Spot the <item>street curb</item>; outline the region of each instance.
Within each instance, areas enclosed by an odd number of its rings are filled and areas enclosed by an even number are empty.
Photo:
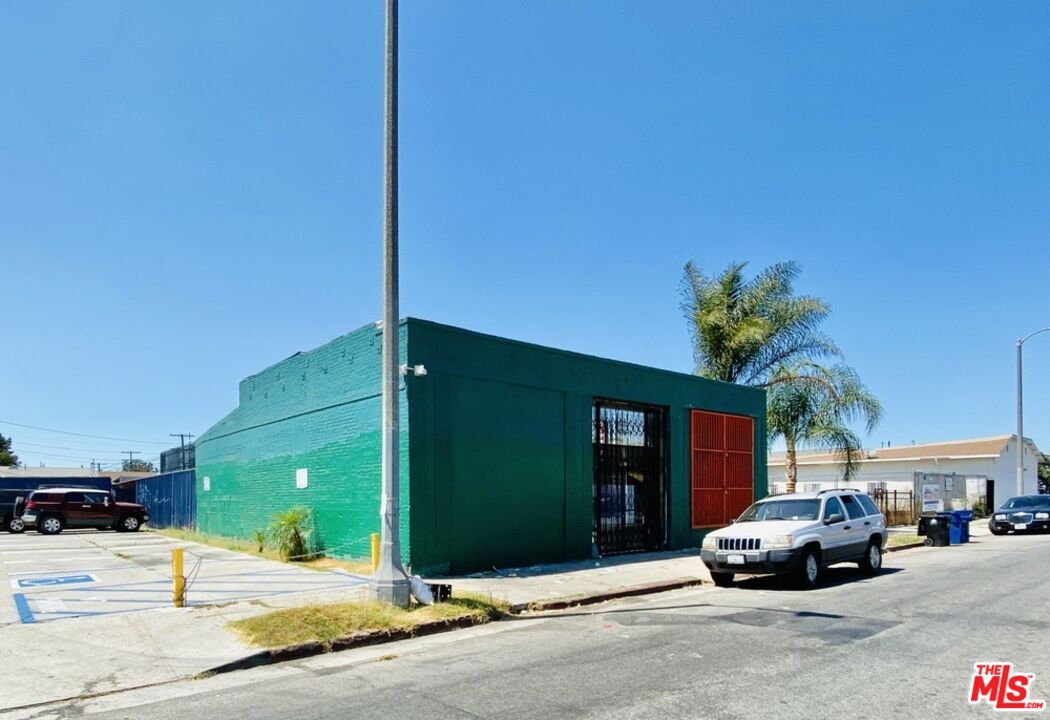
[[[358,633],[334,640],[330,643],[310,642],[259,651],[230,662],[198,673],[196,677],[204,677],[242,670],[355,648],[374,645],[471,627],[497,620],[501,616],[491,616],[481,619],[471,616],[448,620],[439,620],[421,624],[410,629],[373,631]]]
[[[467,617],[450,620],[441,620],[423,624],[407,630],[388,630],[359,633],[341,638],[330,643],[310,642],[259,651],[230,662],[209,669],[197,674],[198,677],[222,674],[355,648],[375,645],[476,626],[501,619],[506,616],[496,615],[481,619]],[[701,578],[680,578],[675,580],[643,584],[605,592],[559,598],[553,600],[516,604],[509,607],[509,615],[520,615],[524,613],[560,609],[598,603],[620,598],[649,594],[704,584]]]
[[[894,552],[916,548],[925,547],[924,542],[915,543],[886,548],[886,552]]]
[[[571,596],[549,600],[514,604],[510,606],[510,613],[517,615],[530,612],[539,612],[551,610],[558,610],[585,605],[594,604],[621,598],[650,594],[699,585],[703,585],[705,581],[695,578],[680,578],[669,581],[661,581],[590,594]]]

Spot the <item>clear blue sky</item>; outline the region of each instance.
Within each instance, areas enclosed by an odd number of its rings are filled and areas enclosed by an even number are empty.
[[[869,445],[970,437],[1013,431],[1013,339],[1050,322],[1050,42],[1050,6],[1041,2],[984,3],[474,2],[403,0],[401,14],[401,217],[403,314],[608,357],[689,372],[693,361],[676,294],[682,266],[690,258],[709,271],[743,259],[756,266],[793,258],[804,267],[799,290],[826,298],[835,311],[827,327],[886,406],[886,420]],[[383,4],[370,2],[11,2],[0,3],[0,305],[6,347],[0,358],[0,420],[155,443],[151,445],[63,436],[1,424],[27,463],[116,462],[126,448],[156,453],[172,431],[201,432],[235,406],[240,378],[379,317]],[[1050,448],[1050,333],[1027,346],[1027,433]]]

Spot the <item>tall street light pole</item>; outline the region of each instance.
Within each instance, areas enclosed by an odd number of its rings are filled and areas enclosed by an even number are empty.
[[[370,584],[374,599],[406,608],[409,603],[410,582],[400,560],[399,519],[399,384],[400,374],[399,351],[398,256],[398,80],[398,0],[386,0],[384,174],[383,264],[384,278],[382,333],[382,489],[380,508],[381,530],[379,564]]]
[[[1016,343],[1016,401],[1017,423],[1016,474],[1016,496],[1024,495],[1024,446],[1023,423],[1023,401],[1022,356],[1023,344],[1029,339],[1039,334],[1050,331],[1050,326],[1036,331],[1023,338],[1018,339]]]

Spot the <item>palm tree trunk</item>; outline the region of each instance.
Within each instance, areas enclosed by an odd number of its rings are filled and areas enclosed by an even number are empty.
[[[786,493],[794,493],[796,490],[797,474],[797,457],[795,444],[792,438],[786,438],[786,459],[785,463],[786,485]]]

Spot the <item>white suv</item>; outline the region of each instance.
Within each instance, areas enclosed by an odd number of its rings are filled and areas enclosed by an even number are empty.
[[[795,574],[801,587],[810,588],[819,584],[823,568],[839,562],[857,562],[863,571],[874,575],[881,569],[883,548],[887,538],[886,521],[874,502],[864,493],[849,488],[808,493],[787,494],[768,497],[753,504],[730,526],[709,533],[703,538],[701,556],[717,586],[731,585],[735,573],[758,574]]]

